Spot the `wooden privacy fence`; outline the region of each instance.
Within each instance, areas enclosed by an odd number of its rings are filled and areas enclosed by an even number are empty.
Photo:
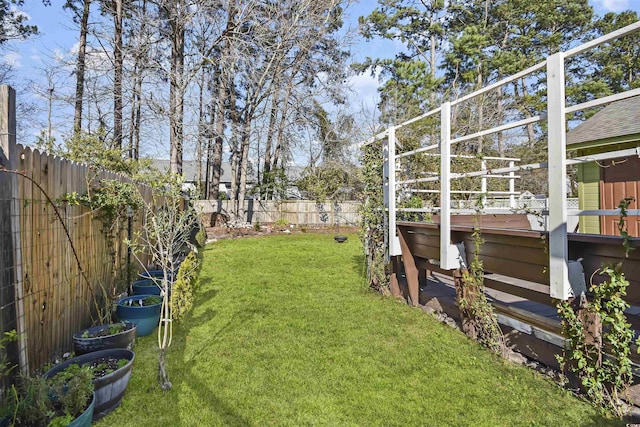
[[[2,332],[14,329],[21,335],[17,348],[9,348],[9,355],[24,373],[40,367],[54,355],[71,350],[73,333],[89,326],[95,318],[94,296],[98,297],[100,304],[111,304],[102,298],[104,288],[108,297],[114,296],[127,265],[127,249],[123,242],[128,227],[121,227],[109,241],[105,235],[102,224],[87,207],[56,201],[68,193],[86,194],[89,174],[96,180],[105,179],[128,180],[111,172],[89,170],[88,166],[44,153],[15,143],[15,91],[4,85],[0,89],[0,132],[2,136],[2,166],[7,170],[21,173],[0,172],[0,236],[2,243],[0,262],[0,325]],[[132,219],[132,232],[139,230],[143,220],[141,212]],[[141,194],[148,203],[152,198],[151,188],[139,186]]]
[[[359,225],[360,221],[359,207],[361,203],[357,201],[328,202],[320,203],[308,200],[295,200],[273,201],[250,200],[246,202],[246,215],[243,222],[269,224],[281,221],[298,226],[328,226],[341,225],[352,226]],[[233,200],[200,200],[194,202],[194,206],[204,214],[219,213],[230,215],[233,210]]]

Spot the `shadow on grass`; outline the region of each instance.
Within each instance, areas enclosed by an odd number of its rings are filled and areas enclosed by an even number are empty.
[[[202,352],[206,352],[212,342],[220,340],[231,327],[236,320],[232,319],[219,330],[212,334],[211,338],[201,345],[198,351],[187,357],[185,353],[190,329],[196,325],[192,323],[202,323],[199,319],[191,318],[187,326],[176,334],[179,338],[168,351],[174,364],[180,363],[185,366],[177,368],[182,372],[171,375],[172,369],[177,367],[168,365],[169,378],[174,381],[173,389],[163,396],[163,400],[168,399],[163,410],[165,414],[169,415],[168,423],[160,423],[160,425],[168,425],[183,426],[192,425],[203,414],[199,412],[210,412],[205,416],[214,421],[216,425],[233,426],[250,426],[251,422],[239,414],[222,398],[215,393],[215,384],[206,377],[202,378],[194,374],[193,359],[198,357]],[[203,402],[198,413],[181,410],[181,399],[186,399],[196,402]],[[186,397],[180,398],[184,390],[188,390]],[[204,313],[211,313],[215,314],[215,310],[208,310]],[[191,406],[197,406],[193,402]],[[198,316],[202,318],[209,316]]]
[[[197,295],[197,299],[194,305],[201,305],[203,301],[207,301],[216,297],[219,292],[219,290],[215,289],[211,289],[204,292],[197,292],[196,297]]]
[[[222,425],[229,426],[244,426],[251,425],[250,421],[240,415],[222,399],[216,396],[213,389],[215,385],[211,378],[198,376],[193,373],[195,368],[191,368],[182,376],[181,381],[187,384],[193,391],[197,391],[199,400],[206,401],[208,409],[222,420]],[[217,343],[222,342],[227,337],[235,333],[236,329],[242,329],[256,317],[263,315],[268,311],[261,307],[246,307],[241,311],[237,312],[219,328],[208,335],[206,339],[200,342],[196,351],[191,352],[190,356],[182,355],[181,360],[188,365],[192,364],[198,357],[211,351]],[[208,308],[201,316],[190,318],[186,333],[181,336],[188,336],[188,331],[192,328],[200,325],[216,316],[216,311]]]
[[[211,284],[213,281],[211,277],[204,277],[203,278],[202,273],[200,273],[199,281],[200,287],[206,286]]]

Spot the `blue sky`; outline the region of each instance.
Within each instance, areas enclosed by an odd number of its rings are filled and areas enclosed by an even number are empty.
[[[31,18],[31,22],[39,27],[41,35],[22,42],[13,42],[11,46],[0,52],[1,58],[14,66],[16,80],[22,82],[29,79],[44,80],[43,71],[47,65],[53,63],[53,58],[67,58],[73,62],[73,49],[77,42],[78,32],[71,19],[70,14],[62,9],[61,2],[54,1],[54,6],[44,7],[40,0],[28,0],[23,9]],[[377,92],[378,82],[376,78],[368,74],[353,76],[350,80],[352,91],[350,102],[352,108],[365,110],[365,114],[373,114],[377,103]],[[368,56],[381,57],[391,57],[398,48],[396,42],[377,40],[367,42],[360,40],[355,40],[351,48],[355,62]],[[601,15],[609,11],[618,12],[629,9],[640,11],[640,0],[590,0],[597,13]],[[369,14],[377,5],[376,0],[360,0],[347,9],[346,23],[356,29],[358,16]],[[68,88],[69,92],[74,88]]]

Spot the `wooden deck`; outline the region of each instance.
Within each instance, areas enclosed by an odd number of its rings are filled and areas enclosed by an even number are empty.
[[[479,257],[485,268],[485,285],[487,295],[494,306],[509,346],[530,358],[554,368],[559,367],[554,355],[562,350],[564,343],[559,319],[555,307],[558,301],[550,299],[549,288],[547,233],[517,228],[500,228],[483,224],[494,225],[495,220],[482,221],[481,234],[484,242],[481,246]],[[392,292],[406,298],[409,303],[442,311],[459,321],[459,312],[456,304],[453,283],[453,271],[442,270],[438,267],[440,232],[438,223],[397,222],[403,258],[393,259]],[[568,234],[568,240],[570,259],[576,260],[581,258],[587,284],[602,282],[608,278],[598,274],[601,265],[618,262],[625,258],[621,237],[580,234]],[[629,282],[627,301],[632,306],[627,312],[628,319],[635,329],[640,331],[640,250],[633,250],[623,264],[623,271]],[[474,225],[464,224],[465,219],[458,219],[457,224],[452,226],[452,243],[464,243],[465,258],[470,261],[475,254],[472,236]],[[636,385],[632,388],[632,399],[636,405],[640,403],[640,382],[637,377]],[[631,241],[632,248],[640,248],[640,237]],[[633,351],[632,358],[640,366],[640,357]],[[507,226],[524,223],[514,220],[503,224]]]

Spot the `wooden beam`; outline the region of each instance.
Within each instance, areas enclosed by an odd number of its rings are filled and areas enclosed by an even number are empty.
[[[401,297],[402,295],[399,284],[398,278],[398,274],[400,274],[401,269],[400,260],[400,256],[392,256],[391,259],[391,269],[390,286],[390,290],[391,294],[395,297]]]
[[[419,284],[418,269],[417,269],[414,257],[406,241],[406,231],[399,229],[399,233],[400,246],[402,254],[402,257],[405,269],[405,273],[409,289],[409,294],[411,305],[415,306],[419,306]]]

